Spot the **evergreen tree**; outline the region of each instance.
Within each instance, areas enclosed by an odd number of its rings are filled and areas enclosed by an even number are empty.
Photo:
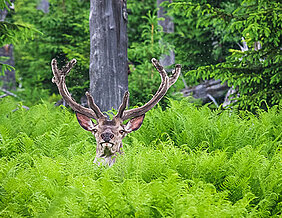
[[[224,62],[207,66],[200,67],[196,70],[189,71],[186,75],[205,79],[212,78],[219,79],[223,82],[227,81],[230,87],[235,86],[240,96],[235,103],[241,108],[252,110],[259,106],[265,108],[279,103],[282,97],[282,78],[281,69],[282,71],[281,34],[282,18],[280,15],[282,10],[280,1],[263,1],[245,0],[243,1],[227,2],[229,6],[224,8],[218,7],[214,7],[209,4],[194,3],[190,1],[174,3],[174,11],[184,11],[187,17],[192,17],[196,14],[198,19],[197,24],[199,30],[204,29],[212,29],[223,41],[231,38],[236,39],[238,44],[242,36],[246,41],[249,48],[246,52],[236,49],[237,45],[230,49],[231,55],[228,56]]]

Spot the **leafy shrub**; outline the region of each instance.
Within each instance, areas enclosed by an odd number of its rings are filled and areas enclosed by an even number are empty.
[[[142,30],[141,37],[138,38],[142,40],[142,42],[133,42],[128,50],[128,59],[132,62],[131,67],[131,73],[128,78],[129,82],[128,86],[131,96],[130,105],[137,105],[141,102],[142,103],[148,102],[157,91],[161,82],[161,79],[158,72],[153,66],[150,59],[160,57],[164,54],[168,53],[171,47],[167,42],[159,43],[163,38],[163,32],[159,30],[161,30],[161,26],[158,25],[158,18],[156,15],[156,11],[149,11],[146,15],[141,18],[146,21],[140,25],[140,30]],[[182,88],[181,84],[180,79],[174,86],[169,89],[167,96],[171,97],[175,97],[172,93],[177,89]],[[164,105],[168,104],[164,101],[161,103]]]
[[[63,107],[57,108],[47,103],[34,106],[28,111],[22,109],[12,112],[19,105],[8,98],[0,100],[0,217],[31,216],[64,217],[74,216],[91,217],[128,217],[132,216],[145,217],[191,216],[200,217],[235,217],[246,216],[261,217],[281,215],[281,138],[282,122],[281,108],[275,107],[267,112],[259,112],[257,116],[247,113],[234,114],[229,111],[224,112],[212,111],[206,107],[198,109],[184,101],[180,102],[171,101],[171,105],[165,112],[159,107],[146,114],[144,126],[125,140],[125,155],[119,156],[116,164],[112,167],[99,167],[92,164],[95,154],[95,148],[93,136],[79,126],[74,115]]]
[[[208,79],[212,78],[219,79],[223,82],[227,82],[230,87],[232,86],[237,89],[240,96],[236,102],[239,108],[247,109],[255,111],[258,106],[265,109],[269,106],[277,105],[281,99],[282,95],[281,58],[281,24],[282,19],[279,15],[281,12],[281,5],[280,1],[266,1],[260,2],[252,0],[237,1],[225,3],[215,6],[203,3],[193,3],[193,1],[178,2],[173,3],[176,11],[185,11],[186,15],[190,20],[197,14],[197,26],[200,33],[209,28],[222,42],[235,38],[239,44],[239,38],[244,37],[249,50],[244,52],[237,50],[238,45],[231,47],[230,51],[231,53],[224,62],[206,66],[202,66],[188,72],[187,75],[193,78],[197,77],[203,79]]]
[[[192,0],[178,0],[176,1],[164,1],[163,6],[167,8],[168,13],[173,17],[175,28],[175,32],[167,35],[166,34],[167,40],[174,44],[176,56],[176,61],[182,64],[185,70],[192,70],[204,65],[214,64],[218,62],[222,62],[228,54],[228,50],[231,46],[235,46],[240,37],[236,36],[231,37],[225,29],[224,25],[224,21],[216,20],[218,22],[208,22],[214,16],[210,14],[202,14],[203,10],[210,7],[217,8],[228,12],[236,9],[240,1],[232,1],[228,0],[216,1],[209,1],[208,4],[204,1]],[[195,83],[194,79],[200,79],[190,74],[186,81],[192,85]],[[199,7],[203,5],[203,9]]]
[[[67,82],[74,97],[81,97],[89,87],[89,56],[90,50],[89,46],[90,42],[89,35],[89,11],[90,5],[89,1],[84,0],[80,1],[49,1],[50,5],[49,12],[45,13],[36,9],[38,2],[37,0],[20,0],[15,2],[15,10],[16,12],[12,18],[17,22],[24,22],[33,26],[43,33],[42,35],[36,35],[34,39],[20,45],[15,46],[15,57],[18,81],[22,84],[24,91],[23,95],[31,90],[37,89],[49,94],[54,93],[58,93],[56,86],[51,81],[53,76],[50,65],[52,59],[56,58],[60,67],[67,63],[70,59],[77,58],[77,65],[73,69],[71,74],[67,78]],[[34,102],[35,100],[39,101],[42,97],[36,93],[32,93],[33,97],[30,101]],[[48,97],[43,96],[45,100]]]

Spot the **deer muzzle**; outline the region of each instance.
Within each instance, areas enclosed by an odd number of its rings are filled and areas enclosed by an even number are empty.
[[[106,132],[101,134],[101,138],[106,142],[110,142],[110,141],[114,136],[115,135],[109,132]]]

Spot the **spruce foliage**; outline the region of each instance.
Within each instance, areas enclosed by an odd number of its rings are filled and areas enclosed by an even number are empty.
[[[211,38],[218,39],[213,41],[215,45],[219,43],[224,44],[231,41],[233,44],[229,51],[231,53],[223,60],[219,61],[215,64],[204,66],[188,71],[187,76],[192,78],[211,79],[209,78],[219,79],[223,82],[227,82],[230,87],[232,86],[238,90],[239,96],[233,96],[237,99],[236,103],[239,108],[255,111],[257,107],[267,109],[268,106],[277,105],[281,101],[282,95],[282,76],[281,72],[282,68],[281,35],[282,20],[281,13],[282,9],[280,1],[263,1],[245,0],[222,2],[217,5],[213,5],[201,2],[185,1],[180,1],[172,3],[174,13],[178,12],[181,14],[185,13],[189,20],[197,18],[197,28],[200,33],[204,33],[207,30],[212,31]],[[241,37],[246,44],[244,47],[245,51],[238,50],[239,48],[238,43],[242,43]],[[234,40],[237,40],[237,46],[234,45]],[[218,50],[214,49],[215,53]]]
[[[7,44],[16,44],[20,42],[26,41],[27,39],[32,38],[35,34],[39,32],[39,31],[29,25],[21,23],[13,23],[2,20],[0,22],[0,47],[2,47]],[[5,70],[6,71],[16,70],[13,66],[6,64],[2,63],[4,58],[2,57],[4,56],[0,56],[0,76],[5,74]],[[12,5],[12,3],[10,0],[0,0],[0,12],[4,11],[5,10],[9,12],[10,12],[10,8],[8,7]],[[3,19],[2,16],[1,19]]]

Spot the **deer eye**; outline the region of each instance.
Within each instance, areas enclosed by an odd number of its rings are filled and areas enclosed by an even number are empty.
[[[124,134],[125,131],[123,130],[118,131],[121,133],[119,134]]]
[[[95,129],[91,130],[95,133],[97,133],[97,129]]]

